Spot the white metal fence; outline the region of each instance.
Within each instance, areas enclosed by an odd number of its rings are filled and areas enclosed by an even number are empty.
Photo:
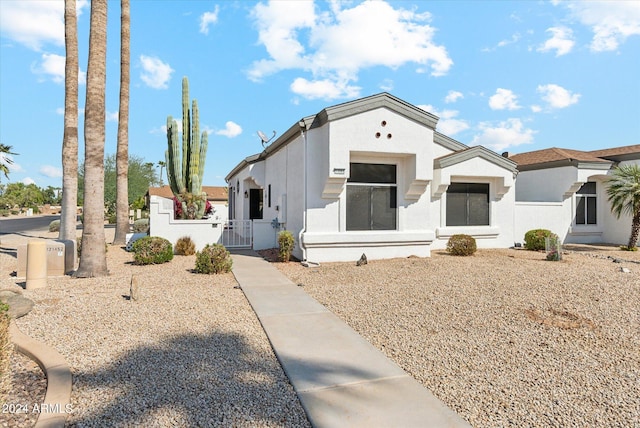
[[[252,239],[253,235],[252,220],[229,220],[223,223],[222,243],[226,248],[252,248]]]

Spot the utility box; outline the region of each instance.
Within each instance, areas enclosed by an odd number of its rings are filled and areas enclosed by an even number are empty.
[[[46,247],[47,276],[63,276],[74,271],[76,263],[76,242],[72,240],[46,240]],[[27,244],[17,246],[17,260],[18,262],[17,277],[22,278],[26,277],[27,259]]]

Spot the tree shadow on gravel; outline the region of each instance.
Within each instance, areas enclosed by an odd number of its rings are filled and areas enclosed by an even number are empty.
[[[213,332],[205,335],[184,335],[169,339],[161,344],[141,347],[128,352],[119,360],[94,372],[74,372],[72,402],[76,415],[70,415],[67,423],[71,426],[179,426],[190,427],[213,426],[252,426],[256,425],[310,427],[309,423],[294,391],[276,360],[265,354],[264,350],[255,349],[239,334]],[[92,395],[95,408],[79,408],[86,405],[78,401],[76,392],[79,388],[83,396]]]

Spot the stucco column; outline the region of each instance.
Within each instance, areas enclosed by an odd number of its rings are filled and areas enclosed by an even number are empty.
[[[33,240],[28,242],[27,251],[26,276],[26,289],[35,289],[45,287],[47,284],[47,259],[46,242],[43,240]]]

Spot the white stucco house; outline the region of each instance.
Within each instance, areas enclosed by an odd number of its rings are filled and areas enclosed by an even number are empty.
[[[291,231],[296,239],[294,257],[313,262],[357,260],[363,252],[372,259],[412,256],[429,257],[431,249],[443,249],[451,235],[461,233],[475,236],[479,248],[511,247],[520,237],[515,235],[516,179],[516,162],[481,146],[469,147],[436,131],[437,117],[385,92],[326,108],[314,115],[302,118],[260,153],[242,160],[226,177],[229,190],[229,219],[253,221],[253,249],[275,248],[277,231],[284,229]]]
[[[631,164],[640,165],[640,145],[634,145],[594,151],[582,151],[558,148],[554,148],[518,154],[508,157],[519,165],[516,186],[515,229],[516,237],[523,236],[526,231],[536,228],[548,229],[559,235],[564,243],[602,243],[627,244],[631,231],[631,215],[621,216],[619,220],[611,211],[606,192],[606,182],[610,177],[612,168],[618,165]]]

